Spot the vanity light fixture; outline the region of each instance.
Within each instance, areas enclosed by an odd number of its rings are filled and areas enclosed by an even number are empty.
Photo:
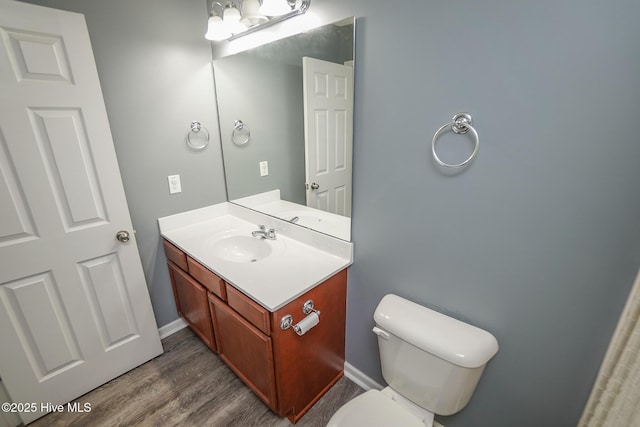
[[[305,13],[309,7],[311,0],[229,0],[224,7],[218,0],[213,2],[211,8],[211,14],[208,21],[208,28],[205,38],[213,41],[232,40],[270,26],[288,19]]]

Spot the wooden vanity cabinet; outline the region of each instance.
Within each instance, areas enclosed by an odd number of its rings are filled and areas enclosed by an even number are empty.
[[[271,410],[294,423],[298,421],[325,392],[342,377],[344,368],[347,270],[342,270],[276,311],[271,312],[256,302],[169,243],[165,241],[165,251],[169,260],[169,269],[178,311],[193,330],[236,374]],[[280,327],[282,317],[292,315],[294,326],[306,316],[302,311],[304,303],[313,299],[315,309],[321,311],[319,324],[300,337],[291,327],[285,330]],[[278,284],[265,283],[266,287]],[[176,262],[186,267],[181,268]]]

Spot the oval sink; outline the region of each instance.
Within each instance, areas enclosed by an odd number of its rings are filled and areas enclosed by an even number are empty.
[[[213,255],[227,261],[242,263],[257,262],[269,256],[272,252],[272,248],[268,241],[258,238],[250,236],[230,236],[219,240],[213,244],[212,249]]]

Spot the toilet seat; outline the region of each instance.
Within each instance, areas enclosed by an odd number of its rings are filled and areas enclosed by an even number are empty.
[[[369,390],[350,401],[339,409],[329,421],[326,427],[350,427],[355,426],[378,427],[400,426],[407,427],[425,427],[425,424],[419,419],[393,400],[389,395],[377,390]]]

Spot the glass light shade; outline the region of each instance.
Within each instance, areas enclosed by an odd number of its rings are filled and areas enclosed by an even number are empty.
[[[205,38],[209,40],[215,41],[219,41],[224,40],[230,37],[231,33],[226,27],[223,23],[223,19],[216,15],[209,17],[208,22],[208,29]]]
[[[259,8],[261,13],[267,16],[279,16],[291,12],[291,8],[286,0],[263,0],[263,5]]]
[[[259,14],[260,5],[259,0],[244,0],[242,8],[243,8],[243,15],[246,16],[251,15],[255,15]]]
[[[260,4],[258,0],[243,0],[243,17],[240,22],[250,27],[267,21],[267,17],[260,13]]]
[[[229,31],[233,34],[237,34],[247,30],[247,26],[242,22],[240,20],[241,16],[237,9],[230,3],[228,4],[222,16],[222,21]]]
[[[244,31],[248,28],[244,24],[240,22],[241,16],[239,10],[230,4],[225,9],[223,15],[223,23],[227,28],[230,33],[236,34]]]
[[[241,17],[240,13],[237,8],[236,8],[232,5],[228,5],[224,10],[223,17],[223,21],[228,22],[235,22],[239,21]]]

